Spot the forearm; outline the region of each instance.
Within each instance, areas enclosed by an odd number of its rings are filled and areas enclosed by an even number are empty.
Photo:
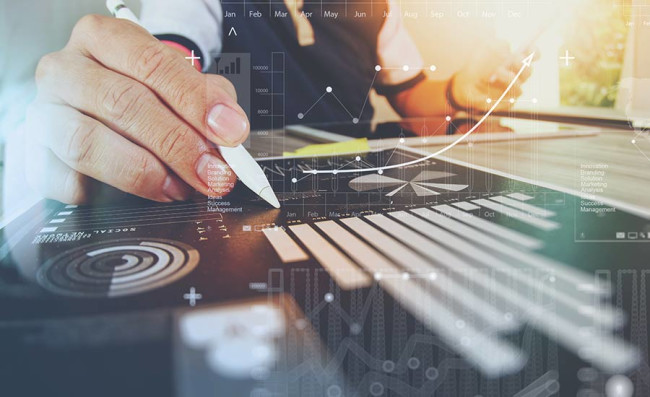
[[[435,80],[428,78],[408,89],[389,97],[389,101],[394,109],[403,117],[423,117],[444,116],[450,111],[450,107],[447,101],[446,92],[449,80]]]

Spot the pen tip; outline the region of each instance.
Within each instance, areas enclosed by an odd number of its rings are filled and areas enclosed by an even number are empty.
[[[114,14],[117,10],[125,6],[124,2],[121,0],[107,0],[106,2],[106,6],[110,12]]]
[[[260,191],[259,196],[269,203],[270,204],[275,208],[280,208],[280,204],[276,196],[271,188],[267,186]]]

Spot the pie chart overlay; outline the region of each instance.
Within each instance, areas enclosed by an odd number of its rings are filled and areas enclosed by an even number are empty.
[[[110,241],[86,245],[62,253],[44,263],[37,273],[37,280],[42,287],[55,294],[71,297],[88,298],[111,298],[136,294],[162,287],[180,279],[191,272],[199,263],[199,252],[189,245],[176,241],[160,239],[119,239]]]
[[[460,191],[466,189],[469,185],[459,184],[439,183],[435,181],[454,176],[456,174],[439,171],[422,171],[413,178],[409,180],[405,180],[392,177],[381,174],[371,174],[365,175],[352,179],[349,183],[349,187],[358,192],[364,192],[378,190],[390,189],[384,196],[391,197],[398,193],[403,192],[415,193],[418,196],[430,196],[442,194],[439,191]]]

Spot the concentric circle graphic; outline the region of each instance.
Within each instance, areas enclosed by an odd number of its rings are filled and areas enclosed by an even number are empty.
[[[100,298],[109,297],[109,298],[136,294],[165,286],[185,276],[197,266],[199,261],[199,252],[187,244],[171,240],[157,239],[119,239],[110,241],[86,245],[62,253],[47,261],[38,271],[37,280],[42,287],[56,294],[72,297],[86,298],[93,297]]]

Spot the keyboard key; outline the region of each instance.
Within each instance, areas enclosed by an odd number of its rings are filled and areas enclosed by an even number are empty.
[[[502,238],[508,241],[529,249],[539,249],[543,244],[541,241],[534,238],[512,230],[469,213],[461,211],[448,205],[440,205],[432,207],[435,209],[459,221],[497,237]]]
[[[400,277],[403,272],[355,236],[351,234],[333,221],[326,221],[315,224],[320,228],[347,253],[352,256],[370,272],[383,274],[377,282],[410,313],[448,344],[458,350],[460,354],[489,374],[496,375],[510,373],[519,369],[526,362],[518,350],[507,343],[491,337],[489,333],[478,331],[468,322],[449,309],[449,305],[438,300],[424,288],[410,279]],[[459,328],[457,324],[464,325]]]
[[[523,211],[535,216],[544,217],[549,217],[557,215],[552,211],[519,201],[503,196],[496,196],[489,199]]]
[[[475,205],[468,202],[459,202],[455,203],[452,203],[452,205],[466,211],[470,211],[475,210],[480,208],[480,207]]]
[[[283,227],[277,227],[273,228],[267,228],[262,230],[262,231],[284,264],[285,263],[297,262],[307,260],[309,257],[300,247],[286,232]]]
[[[289,228],[325,269],[341,288],[346,290],[366,287],[372,285],[372,278],[357,266],[337,249],[328,242],[308,224],[291,225]]]
[[[538,228],[545,231],[551,231],[560,228],[560,224],[551,220],[537,218],[526,213],[486,199],[472,200],[471,202],[500,213],[509,217]]]
[[[491,305],[468,289],[447,276],[429,262],[389,236],[359,218],[348,218],[340,220],[343,223],[383,254],[402,267],[397,276],[402,276],[404,272],[412,279],[420,280],[432,289],[432,291],[443,295],[445,300],[453,306],[463,306],[458,309],[469,312],[472,316],[488,326],[491,330],[508,332],[518,328],[519,324],[515,319]],[[328,225],[332,232],[329,236],[342,246],[337,240],[342,240],[344,245],[359,239],[333,223]],[[366,244],[360,241],[348,247],[349,250],[356,251],[362,256],[361,261],[370,262],[365,268],[369,269],[376,263],[386,262],[383,258],[377,259],[376,254],[364,255],[365,249],[357,249],[357,245]],[[337,228],[343,231],[334,232]]]

